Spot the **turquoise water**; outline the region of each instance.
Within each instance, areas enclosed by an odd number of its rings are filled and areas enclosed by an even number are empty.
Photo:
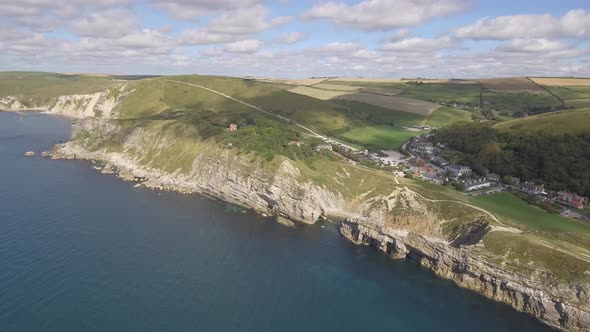
[[[34,114],[23,116],[0,112],[0,331],[389,331],[541,331],[548,330],[529,317],[455,286],[451,282],[439,279],[413,262],[392,260],[372,249],[355,246],[339,236],[334,225],[328,224],[287,228],[255,214],[230,207],[220,202],[197,197],[133,188],[131,184],[97,172],[85,161],[54,161],[37,157],[28,159],[22,156],[26,150],[40,151],[68,138],[70,122],[66,119]]]

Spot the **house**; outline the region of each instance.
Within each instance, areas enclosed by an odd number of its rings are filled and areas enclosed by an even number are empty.
[[[327,150],[332,151],[333,149],[331,144],[327,144],[327,143],[325,144],[320,144],[316,146],[316,151]]]
[[[472,173],[472,169],[470,167],[462,165],[456,164],[452,164],[446,167],[446,170],[453,174],[452,175],[456,177],[460,177],[464,175],[468,175]]]
[[[414,157],[416,158],[411,158],[408,162],[409,164],[414,165],[420,167],[425,165],[426,164],[425,160],[421,159],[422,158]]]
[[[539,195],[543,193],[544,191],[544,186],[543,184],[539,185],[533,184],[535,183],[525,182],[526,183],[519,185],[516,189],[524,192],[529,194],[530,195]]]
[[[434,147],[432,143],[428,142],[418,142],[414,144],[414,147],[416,151],[428,154],[430,154],[434,152]]]
[[[436,175],[434,174],[425,173],[421,175],[422,179],[428,182],[430,182],[438,184],[443,184],[443,183],[445,179],[443,176]]]
[[[447,160],[444,158],[440,156],[434,156],[430,159],[431,161],[431,162],[442,167],[444,167],[448,165],[449,164]]]
[[[297,147],[301,146],[301,142],[299,141],[291,141],[287,144],[290,146],[297,146]]]
[[[511,177],[510,179],[510,183],[508,184],[515,186],[520,184],[520,178],[516,177]]]
[[[584,208],[585,205],[588,204],[588,198],[586,197],[580,196],[574,193],[564,192],[558,192],[557,195],[557,201],[563,204],[564,204],[580,209]]]
[[[466,191],[471,191],[489,187],[492,185],[490,182],[482,179],[483,180],[475,180],[467,181],[463,183]]]
[[[233,123],[231,124],[230,125],[228,129],[230,131],[237,131],[238,127],[238,125]]]
[[[485,178],[490,181],[497,182],[501,181],[500,180],[500,175],[493,173],[488,173]]]

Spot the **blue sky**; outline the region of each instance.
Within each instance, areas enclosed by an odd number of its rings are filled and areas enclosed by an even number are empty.
[[[281,0],[275,1],[243,0],[0,0],[0,70],[41,70],[45,71],[156,74],[194,73],[239,76],[292,77],[331,76],[402,77],[483,77],[527,75],[536,76],[590,76],[590,2],[581,0],[563,1],[550,0],[536,1],[420,0],[352,0],[311,1]]]

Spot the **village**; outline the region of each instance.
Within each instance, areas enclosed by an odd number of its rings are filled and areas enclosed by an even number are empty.
[[[409,159],[404,163],[407,167],[405,174],[410,177],[419,178],[431,183],[452,185],[469,195],[481,195],[510,190],[524,194],[528,202],[549,209],[553,206],[557,206],[559,211],[569,216],[589,221],[590,218],[580,211],[570,211],[570,207],[581,211],[589,202],[588,198],[570,192],[549,190],[542,184],[524,181],[517,177],[507,176],[502,177],[498,174],[489,172],[484,175],[477,175],[469,166],[450,163],[441,154],[443,144],[434,145],[429,139],[432,134],[426,133],[412,139],[402,146],[402,150],[409,155]]]

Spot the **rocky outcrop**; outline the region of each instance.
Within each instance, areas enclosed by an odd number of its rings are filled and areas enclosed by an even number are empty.
[[[285,159],[276,170],[270,171],[250,166],[250,161],[229,150],[221,148],[217,150],[195,155],[190,169],[182,171],[180,169],[170,172],[141,161],[148,150],[152,152],[154,142],[158,142],[158,138],[145,139],[138,131],[148,135],[140,129],[130,132],[123,145],[124,152],[111,152],[104,149],[92,150],[98,147],[105,141],[122,130],[115,122],[97,119],[86,119],[78,121],[73,130],[73,137],[87,137],[80,141],[73,140],[54,149],[53,158],[101,160],[117,168],[119,177],[130,181],[141,180],[146,187],[171,190],[189,193],[201,193],[266,213],[279,215],[289,219],[306,223],[311,223],[328,214],[338,214],[347,211],[346,204],[342,196],[310,182],[300,182],[301,178],[298,169]]]
[[[394,258],[408,258],[416,261],[439,276],[452,280],[461,286],[475,291],[493,300],[505,303],[521,311],[529,314],[552,327],[560,330],[575,331],[587,331],[590,327],[590,314],[586,288],[581,285],[556,285],[550,286],[542,282],[535,281],[528,276],[506,271],[500,267],[490,263],[489,257],[474,254],[467,248],[455,248],[444,242],[432,240],[420,235],[388,228],[375,228],[360,220],[348,220],[342,222],[340,229],[342,235],[356,244],[372,246]],[[475,233],[480,231],[480,227],[475,227]]]

